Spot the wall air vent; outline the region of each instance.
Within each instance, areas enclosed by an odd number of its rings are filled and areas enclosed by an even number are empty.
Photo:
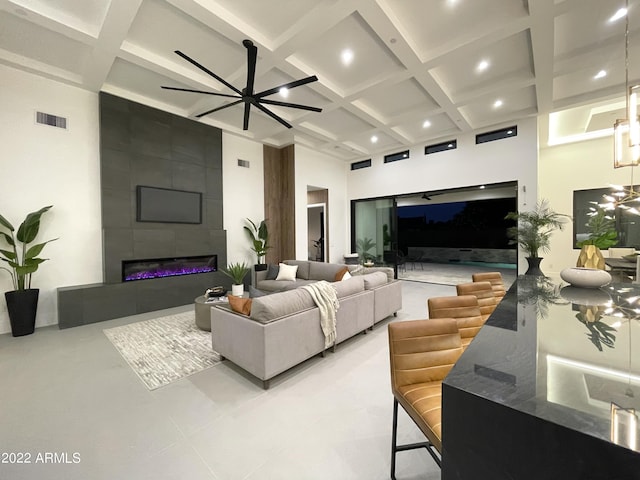
[[[246,160],[238,159],[238,165],[239,167],[250,168],[250,161]]]
[[[36,123],[55,127],[63,129],[67,129],[67,118],[46,113],[37,111],[36,114]]]
[[[371,167],[371,159],[367,159],[367,160],[360,161],[352,163],[351,164],[351,171],[370,167]]]
[[[398,152],[393,154],[385,155],[384,158],[384,163],[388,163],[397,161],[407,159],[410,157],[409,150],[405,150],[407,151]]]
[[[486,143],[488,142],[517,136],[517,126],[512,126],[501,129],[476,135],[476,144]]]
[[[451,140],[435,144],[429,145],[425,147],[425,155],[436,153],[444,151],[456,149],[457,147],[457,140]]]

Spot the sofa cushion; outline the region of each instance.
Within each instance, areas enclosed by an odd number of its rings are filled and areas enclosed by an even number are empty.
[[[255,298],[267,295],[267,293],[254,287],[251,284],[249,287],[249,294],[250,298]]]
[[[342,298],[348,296],[364,291],[364,278],[361,276],[355,276],[350,279],[333,283],[333,285],[336,290],[338,298]]]
[[[367,274],[376,272],[380,272],[384,273],[387,277],[387,281],[390,282],[394,280],[394,269],[390,267],[363,267],[363,271],[362,274],[365,275]]]
[[[296,277],[301,279],[308,280],[310,279],[309,274],[309,261],[303,260],[287,260],[283,262],[288,265],[297,265],[298,269],[296,275]]]
[[[309,279],[318,280],[324,280],[330,282],[334,282],[336,275],[345,265],[341,264],[335,264],[313,261],[309,261]]]
[[[284,280],[289,281],[296,281],[296,273],[298,269],[298,265],[288,265],[280,262],[279,267],[279,272],[277,278],[276,276],[276,281],[280,281]]]
[[[232,295],[226,295],[230,306],[233,311],[241,314],[249,316],[251,312],[252,302],[251,298],[244,298]]]
[[[377,271],[379,272],[374,272],[363,275],[362,277],[364,281],[364,288],[368,290],[384,284],[388,283],[388,279],[387,275],[383,272]]]
[[[268,267],[266,276],[265,280],[274,280],[277,278],[279,271],[279,266],[277,265],[273,265],[269,264]]]
[[[282,317],[303,311],[309,309],[314,308],[315,304],[310,294],[304,289],[297,288],[289,291],[275,293],[271,295],[260,297],[253,300],[250,317],[255,320],[261,323],[269,323]]]

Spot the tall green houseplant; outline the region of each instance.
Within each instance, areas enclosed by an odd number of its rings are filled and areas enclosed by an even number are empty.
[[[11,276],[15,290],[22,290],[31,288],[31,275],[37,271],[40,264],[47,260],[38,257],[46,244],[57,239],[49,240],[45,242],[29,246],[35,239],[39,232],[41,216],[53,207],[48,205],[35,212],[29,213],[16,232],[12,224],[0,214],[0,226],[4,228],[0,232],[0,236],[9,245],[9,249],[0,249],[0,260],[6,263],[9,268],[5,267],[0,268],[8,272]]]
[[[250,224],[243,227],[247,233],[252,243],[251,250],[255,252],[257,257],[257,264],[260,265],[264,263],[264,257],[270,247],[268,244],[268,230],[266,220],[263,220],[257,224],[247,217],[246,221]]]
[[[40,264],[48,259],[38,257],[45,245],[55,239],[32,245],[39,232],[41,216],[53,207],[47,206],[35,212],[29,213],[16,231],[14,227],[4,216],[0,215],[0,237],[8,246],[0,250],[0,260],[5,266],[0,266],[0,268],[10,274],[14,290],[5,292],[5,298],[13,336],[22,336],[34,333],[39,290],[31,288],[31,282],[32,274],[38,270]]]
[[[518,225],[507,228],[507,234],[510,240],[509,244],[518,244],[526,253],[529,264],[529,268],[525,274],[542,275],[539,265],[541,259],[539,253],[548,251],[550,247],[550,239],[553,232],[557,230],[563,230],[565,224],[570,217],[565,214],[561,214],[553,211],[546,200],[540,200],[533,211],[515,212],[509,212],[504,218],[508,220],[515,220]]]

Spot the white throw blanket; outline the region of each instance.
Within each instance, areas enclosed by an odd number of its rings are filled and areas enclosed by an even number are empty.
[[[320,281],[300,287],[309,292],[320,311],[320,321],[322,330],[325,336],[325,348],[331,346],[336,341],[336,313],[339,307],[339,303],[335,289],[328,281]]]

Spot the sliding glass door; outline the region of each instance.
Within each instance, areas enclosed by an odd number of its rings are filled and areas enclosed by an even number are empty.
[[[396,267],[397,256],[396,209],[395,197],[366,200],[358,200],[352,201],[352,251],[358,253],[360,264]]]

